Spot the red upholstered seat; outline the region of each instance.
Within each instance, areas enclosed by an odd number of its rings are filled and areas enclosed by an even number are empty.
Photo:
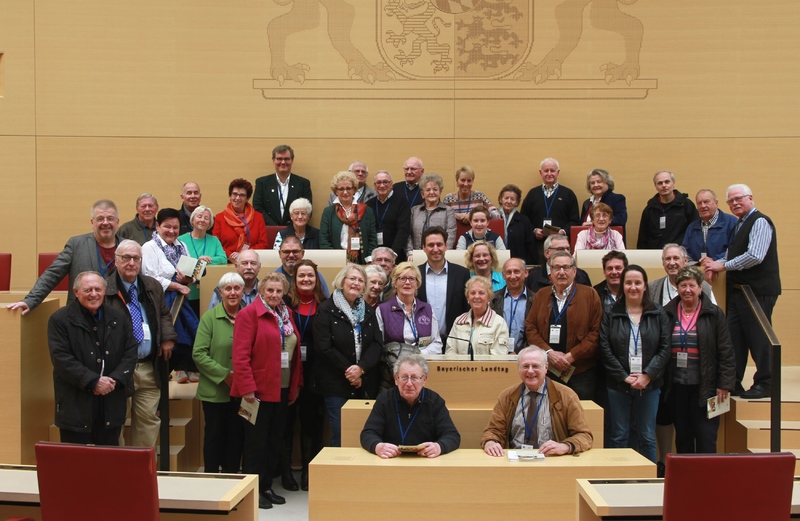
[[[39,277],[50,266],[58,255],[58,253],[39,253],[38,260],[38,271]],[[69,277],[65,276],[62,280],[52,291],[69,291]]]
[[[274,245],[275,240],[279,232],[285,228],[285,226],[274,226],[266,225],[267,245],[267,249],[272,249]]]
[[[12,258],[12,254],[8,253],[0,253],[0,291],[9,291],[10,289],[11,272]]]

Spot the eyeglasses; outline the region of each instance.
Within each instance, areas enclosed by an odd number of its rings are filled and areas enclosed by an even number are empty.
[[[420,168],[416,167],[404,167],[403,170],[406,171],[415,171],[420,170]]]
[[[336,190],[338,192],[352,192],[356,189],[352,187],[337,187]]]
[[[375,186],[376,185],[387,185],[392,184],[392,182],[388,180],[378,180],[374,181]]]
[[[234,199],[239,198],[246,198],[248,194],[244,193],[236,192],[232,192],[230,196],[230,197]]]
[[[525,364],[521,366],[520,365],[520,369],[524,371],[532,370],[537,371],[542,370],[543,366],[539,364]]]
[[[272,159],[275,162],[288,162],[286,163],[293,161],[293,158],[291,157],[276,157]]]
[[[752,195],[747,194],[749,195],[737,196],[739,197],[734,197],[726,201],[727,205],[731,206],[735,204],[738,204],[748,197],[752,197]]]
[[[299,255],[301,252],[301,250],[280,250],[280,254],[285,255]]]
[[[355,169],[350,172],[352,172],[356,174],[360,173],[364,173],[364,174],[368,173],[368,171],[364,169]]]
[[[119,219],[116,217],[95,217],[94,216],[93,221],[99,224],[106,223],[113,223],[117,221]]]
[[[552,247],[552,246],[547,249],[549,250],[556,251],[560,251],[569,252],[570,248],[569,246],[559,247]]]
[[[351,276],[344,279],[354,284],[361,284],[361,285],[365,284],[365,283],[364,279],[353,276]]]
[[[410,383],[415,384],[423,380],[424,380],[425,376],[415,376],[404,375],[400,376],[397,376],[397,379],[402,382],[405,383],[412,382]]]
[[[137,263],[141,262],[142,258],[141,256],[121,255],[117,255],[115,256],[121,260],[123,264],[126,264],[132,261],[136,262]]]
[[[401,283],[411,283],[416,282],[417,279],[414,277],[399,277],[395,280]]]
[[[297,217],[305,217],[309,215],[310,214],[306,211],[295,211],[291,212],[291,215]]]
[[[553,266],[551,267],[551,271],[556,272],[566,272],[572,269],[573,269],[574,266],[566,266],[560,265],[562,266]]]

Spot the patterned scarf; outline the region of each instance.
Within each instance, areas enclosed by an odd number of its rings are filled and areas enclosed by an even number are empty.
[[[276,309],[271,308],[264,298],[260,294],[259,297],[269,313],[275,317],[282,331],[284,339],[294,334],[294,329],[290,319],[289,310],[285,303],[282,300]]]
[[[333,296],[334,303],[347,317],[353,327],[357,326],[364,320],[365,312],[365,303],[362,297],[360,296],[356,299],[354,307],[351,307],[344,296],[341,290],[338,289],[334,291]]]
[[[159,236],[157,232],[153,232],[152,238],[164,253],[167,259],[171,264],[172,266],[177,268],[178,261],[182,255],[188,256],[188,252],[184,244],[180,241],[176,239],[173,245],[168,244]]]
[[[233,209],[232,203],[229,203],[226,207],[222,214],[225,221],[238,235],[238,239],[235,251],[241,251],[244,244],[251,244],[250,237],[250,229],[252,226],[255,214],[254,207],[249,203],[245,204],[244,214],[240,214]]]
[[[365,247],[363,238],[360,227],[360,222],[364,215],[367,207],[365,203],[353,203],[350,215],[348,218],[343,206],[338,202],[335,207],[336,215],[343,224],[348,226],[346,255],[348,263],[359,263],[359,257]],[[359,250],[351,250],[352,238],[359,237]]]
[[[592,226],[588,230],[587,245],[588,249],[597,250],[603,250],[610,249],[609,245],[611,240],[611,229],[607,228],[605,232],[599,233],[596,232]]]

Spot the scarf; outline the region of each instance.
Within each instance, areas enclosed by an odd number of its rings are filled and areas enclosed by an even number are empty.
[[[159,247],[164,253],[167,259],[173,267],[177,267],[178,262],[181,256],[184,255],[188,256],[188,252],[184,244],[177,239],[172,246],[168,244],[155,232],[153,232],[152,238]]]
[[[355,302],[355,307],[351,307],[344,296],[341,290],[339,289],[334,291],[333,296],[334,303],[346,316],[354,328],[358,326],[364,320],[365,312],[365,303],[362,297],[358,297]]]
[[[259,297],[264,305],[268,313],[275,317],[282,335],[285,338],[294,334],[294,329],[290,319],[289,310],[285,303],[282,300],[276,309],[273,309],[260,294]]]
[[[250,236],[250,229],[254,220],[255,212],[254,207],[249,203],[245,204],[244,214],[240,214],[234,210],[232,203],[229,203],[223,211],[222,215],[227,225],[234,229],[238,236],[237,244],[233,251],[241,251],[245,244],[251,245]]]
[[[338,201],[335,207],[335,211],[336,215],[343,224],[348,226],[348,233],[346,253],[347,262],[352,263],[359,263],[359,257],[364,248],[364,241],[361,233],[360,222],[364,215],[367,207],[365,203],[353,203],[349,217],[348,218],[343,207]],[[352,239],[359,236],[359,249],[355,250],[351,249]]]
[[[606,229],[606,231],[598,234],[592,226],[587,230],[588,232],[587,243],[588,249],[597,250],[603,250],[610,249],[611,237],[611,231],[610,227]]]

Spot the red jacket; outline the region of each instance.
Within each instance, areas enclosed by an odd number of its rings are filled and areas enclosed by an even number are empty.
[[[267,402],[281,402],[281,338],[276,318],[268,312],[261,299],[257,298],[251,304],[240,311],[237,316],[233,335],[232,356],[234,376],[230,394],[235,397],[240,397],[252,391],[259,400]],[[293,401],[297,396],[299,389],[302,385],[302,366],[300,348],[300,334],[293,317],[290,313],[291,319],[298,341],[290,363],[291,373],[289,387],[289,402]]]
[[[215,216],[214,225],[212,234],[220,240],[227,257],[229,257],[232,253],[241,251],[240,242],[240,235],[245,233],[245,227],[232,227],[226,220],[226,213],[223,211]],[[249,224],[250,228],[250,236],[249,249],[267,249],[267,235],[265,222],[261,213],[256,211],[252,216],[252,220]]]

